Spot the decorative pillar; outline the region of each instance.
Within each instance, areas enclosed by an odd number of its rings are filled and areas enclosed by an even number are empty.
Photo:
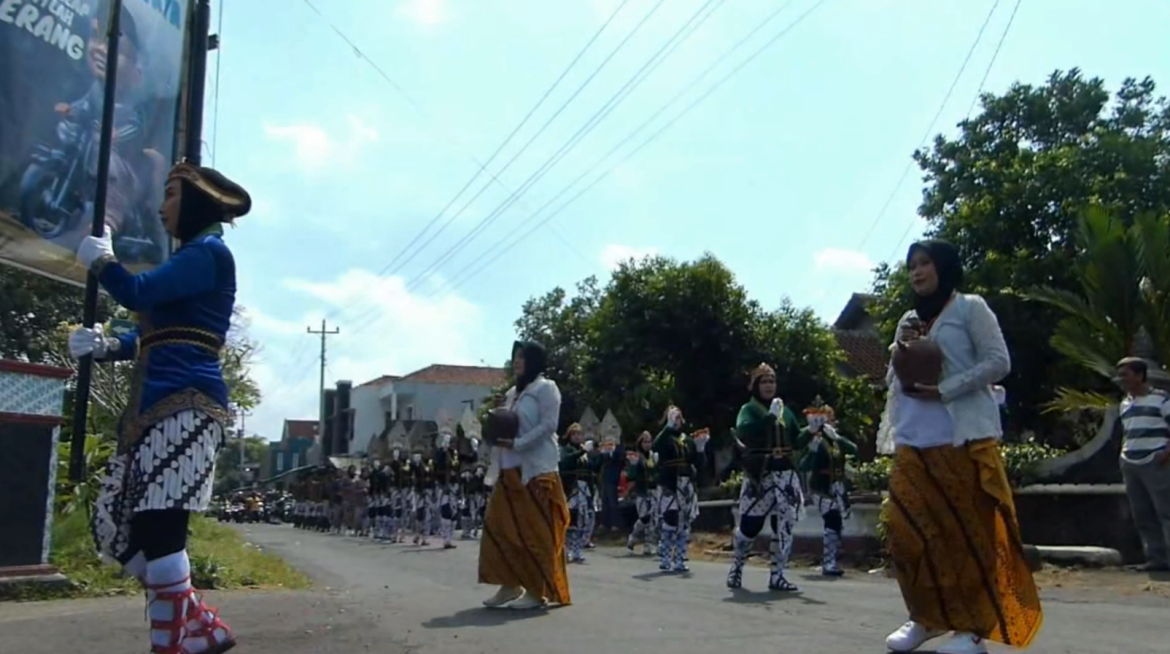
[[[0,521],[4,535],[0,539],[0,583],[39,581],[60,582],[65,578],[49,563],[50,543],[57,465],[57,447],[63,416],[65,384],[74,371],[67,369],[0,359],[0,453]]]

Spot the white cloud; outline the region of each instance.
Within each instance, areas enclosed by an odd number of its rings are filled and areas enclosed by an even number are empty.
[[[263,344],[261,358],[251,370],[265,397],[249,422],[249,428],[271,439],[279,438],[284,419],[315,419],[319,412],[319,337],[306,333],[307,326],[318,330],[326,311],[337,315],[328,320],[328,328],[340,327],[340,334],[327,337],[327,387],[343,379],[359,384],[385,374],[405,374],[434,363],[480,365],[473,355],[474,344],[482,340],[482,313],[478,306],[456,295],[426,297],[430,293],[411,294],[401,277],[382,278],[366,270],[352,269],[329,283],[287,278],[283,286],[311,298],[323,310],[286,320],[249,306],[251,336]]]
[[[840,272],[868,272],[873,269],[875,264],[863,252],[833,248],[828,248],[815,252],[814,261],[817,270]]]
[[[446,0],[405,0],[398,5],[398,13],[415,23],[424,28],[432,28],[446,22],[450,19],[450,11]]]
[[[657,255],[659,249],[652,247],[638,248],[617,244],[609,244],[603,248],[600,254],[600,260],[605,267],[610,270],[615,270],[622,264],[632,259],[639,260]]]
[[[263,127],[264,133],[269,140],[291,144],[296,165],[308,174],[327,168],[343,167],[354,162],[355,157],[363,147],[378,140],[380,133],[361,119],[352,115],[347,117],[349,130],[343,138],[338,139],[324,128],[314,123],[297,123],[280,125],[264,122]]]

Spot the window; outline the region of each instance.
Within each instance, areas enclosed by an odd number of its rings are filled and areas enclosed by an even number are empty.
[[[414,420],[414,407],[409,405],[406,409],[406,420]]]
[[[299,462],[300,453],[295,451],[292,455],[292,463],[291,467],[294,469],[300,467]]]
[[[284,471],[284,458],[283,453],[278,452],[275,458],[276,460],[276,465],[275,472],[279,473]]]

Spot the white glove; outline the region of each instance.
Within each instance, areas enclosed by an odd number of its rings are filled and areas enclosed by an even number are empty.
[[[449,447],[451,440],[451,434],[440,434],[438,440],[438,447],[441,449],[445,449]]]
[[[86,269],[90,269],[97,260],[105,256],[114,257],[114,252],[110,236],[106,235],[101,237],[85,236],[79,245],[76,256],[78,260]]]
[[[107,340],[104,336],[104,329],[102,325],[98,324],[91,328],[80,327],[73,331],[68,338],[68,346],[70,354],[73,358],[78,359],[91,354],[96,358],[102,358],[109,352],[109,346]]]
[[[681,418],[681,411],[676,408],[671,408],[668,413],[668,423],[670,427],[676,429],[680,426]]]
[[[839,437],[833,426],[827,423],[822,426],[822,432],[831,439],[835,441]]]
[[[705,452],[705,448],[709,440],[709,434],[703,434],[693,438],[697,452],[701,453]]]
[[[396,448],[392,450],[392,460],[399,460],[400,458],[400,450]]]
[[[773,398],[769,411],[770,414],[776,417],[780,417],[783,412],[784,405],[783,401],[779,398]]]
[[[420,464],[422,461],[422,455],[418,453],[414,453],[411,458],[412,462],[416,464]]]
[[[595,448],[594,442],[590,440],[583,443],[583,450],[588,453],[592,453]]]
[[[651,461],[655,464],[657,464],[659,460],[659,453],[653,450],[650,454]]]
[[[471,450],[478,453],[480,445],[480,441],[474,437],[470,439]]]

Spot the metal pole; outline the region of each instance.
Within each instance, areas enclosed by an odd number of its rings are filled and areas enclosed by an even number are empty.
[[[193,164],[199,165],[202,157],[202,144],[203,110],[205,94],[207,58],[210,47],[210,0],[198,0],[194,9],[190,58],[189,59],[189,86],[187,92],[187,109],[186,142],[184,148],[184,158]]]
[[[122,6],[121,0],[110,0],[110,13],[106,22],[108,28],[106,61],[97,168],[97,186],[95,191],[91,229],[91,236],[100,237],[104,234],[110,160],[116,99],[120,21]],[[93,355],[88,355],[79,359],[73,418],[70,459],[70,478],[75,482],[81,482],[85,476],[85,444],[87,432],[88,404],[92,379]],[[99,284],[95,275],[89,271],[85,288],[82,325],[87,328],[92,328],[96,321]]]
[[[327,320],[323,318],[320,331],[315,331],[311,328],[307,327],[307,333],[321,336],[320,354],[319,408],[319,417],[318,442],[322,442],[322,448],[324,448],[325,423],[326,414],[325,397],[325,384],[327,341],[327,336],[339,334],[339,327],[332,330],[327,330]]]

